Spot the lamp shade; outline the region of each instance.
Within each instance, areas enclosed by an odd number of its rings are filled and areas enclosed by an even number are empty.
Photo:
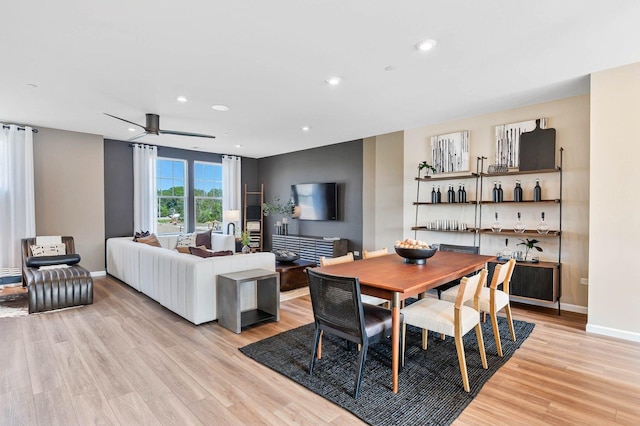
[[[236,222],[240,220],[240,210],[227,210],[223,212],[223,220],[226,222]]]

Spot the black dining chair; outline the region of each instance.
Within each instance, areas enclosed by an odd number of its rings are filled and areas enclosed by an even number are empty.
[[[362,375],[369,345],[376,343],[390,336],[392,329],[392,318],[390,310],[378,306],[361,303],[359,278],[328,275],[308,268],[307,272],[315,324],[315,335],[309,371],[312,376],[319,347],[322,333],[328,333],[347,340],[356,344],[360,347],[354,394],[354,398],[358,399]]]

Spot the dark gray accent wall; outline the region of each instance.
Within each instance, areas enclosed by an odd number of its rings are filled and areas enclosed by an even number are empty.
[[[293,219],[289,227],[289,234],[322,237],[341,237],[349,240],[349,251],[362,250],[363,207],[362,201],[363,177],[363,140],[348,142],[258,159],[258,173],[259,183],[264,183],[265,191],[265,201],[269,202],[277,195],[282,200],[288,200],[290,196],[290,188],[292,184],[320,182],[336,182],[338,186],[338,221],[307,221]],[[271,250],[271,236],[275,229],[275,223],[278,218],[269,216],[265,218],[265,251]]]
[[[107,238],[133,235],[133,152],[129,142],[105,139],[104,144],[105,220],[105,237]],[[158,147],[158,156],[186,160],[188,164],[188,181],[193,183],[194,160],[221,163],[221,154],[208,153],[165,147]],[[257,160],[253,159],[242,158],[242,181],[255,186],[257,179]],[[195,229],[194,209],[190,208],[189,212],[190,233]],[[194,195],[192,185],[189,186],[188,202],[190,206],[194,206]]]

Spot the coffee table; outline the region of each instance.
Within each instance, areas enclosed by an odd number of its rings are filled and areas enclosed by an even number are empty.
[[[280,275],[280,291],[287,291],[307,286],[308,285],[307,276],[304,270],[308,267],[317,267],[316,263],[304,260],[297,260],[293,262],[276,262],[276,270]]]

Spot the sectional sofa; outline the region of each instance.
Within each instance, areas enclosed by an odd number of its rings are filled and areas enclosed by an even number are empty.
[[[196,325],[217,319],[217,306],[216,299],[217,275],[232,272],[254,269],[263,269],[275,271],[275,257],[273,253],[255,253],[203,258],[191,254],[181,253],[175,250],[179,236],[157,236],[162,247],[156,247],[133,241],[133,237],[108,238],[106,252],[107,273],[148,296],[162,305]],[[232,236],[212,234],[212,251],[235,250],[235,241]],[[249,285],[241,289],[241,311],[256,308],[256,287]]]

